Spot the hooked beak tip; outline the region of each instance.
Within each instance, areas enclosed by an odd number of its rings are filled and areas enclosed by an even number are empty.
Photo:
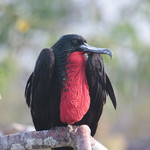
[[[112,51],[110,49],[106,49],[106,53],[105,54],[109,55],[112,60]]]

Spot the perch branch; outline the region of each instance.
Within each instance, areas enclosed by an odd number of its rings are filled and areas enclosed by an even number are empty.
[[[81,126],[75,127],[70,126],[66,127],[58,127],[54,129],[41,131],[35,131],[25,132],[13,134],[2,136],[0,138],[0,150],[23,150],[42,149],[50,148],[65,147],[73,147],[74,149],[83,150],[109,150],[90,136],[90,130],[88,126],[84,125]]]

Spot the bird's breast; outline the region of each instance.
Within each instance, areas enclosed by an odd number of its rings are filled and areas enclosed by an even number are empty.
[[[63,88],[61,91],[60,113],[60,118],[63,123],[65,123],[72,124],[81,120],[88,110],[90,105],[89,87],[88,85],[85,71],[86,61],[84,54],[80,52],[74,52],[68,57],[66,65],[66,69],[67,73],[65,82],[63,84]]]

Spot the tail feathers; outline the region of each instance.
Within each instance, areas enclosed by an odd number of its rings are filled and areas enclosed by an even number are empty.
[[[106,90],[109,95],[110,98],[112,102],[115,109],[116,109],[117,105],[116,99],[113,88],[108,76],[107,75],[106,73]]]

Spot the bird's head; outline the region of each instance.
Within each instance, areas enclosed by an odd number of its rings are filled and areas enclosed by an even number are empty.
[[[68,34],[63,36],[54,44],[52,48],[55,54],[56,53],[63,54],[61,53],[69,54],[73,52],[79,51],[80,52],[87,53],[91,53],[106,54],[110,56],[111,57],[112,57],[112,53],[110,49],[104,48],[99,48],[93,47],[87,44],[86,40],[81,36],[74,34]]]
[[[56,75],[59,87],[62,88],[63,88],[63,84],[66,80],[67,71],[69,67],[66,67],[66,66],[70,60],[68,61],[69,56],[71,56],[71,54],[75,54],[74,52],[80,52],[76,54],[81,54],[80,56],[84,55],[85,53],[92,54],[92,53],[105,54],[110,55],[108,56],[112,57],[112,51],[106,48],[99,48],[93,47],[87,44],[86,40],[81,36],[74,34],[69,34],[61,37],[51,48],[52,49],[55,56],[55,62],[57,75]],[[74,57],[77,59],[74,59],[70,58],[76,63],[78,63],[78,60],[80,65],[81,63],[78,59],[78,57]],[[84,62],[83,60],[82,62]]]

